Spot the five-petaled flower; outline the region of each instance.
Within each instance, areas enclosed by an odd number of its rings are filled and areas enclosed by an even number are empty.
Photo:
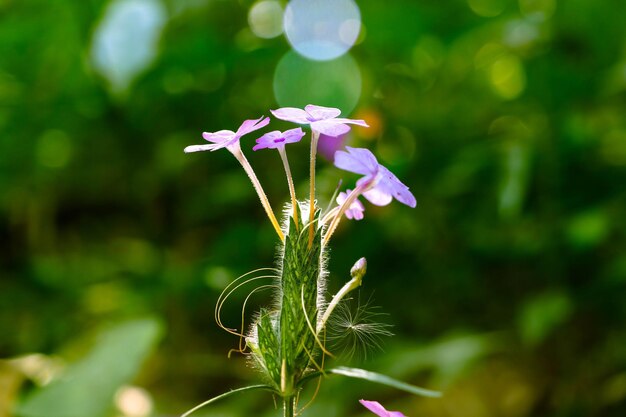
[[[375,401],[362,400],[359,400],[359,402],[370,411],[379,416],[380,417],[406,417],[404,414],[398,411],[389,411],[384,408],[381,404]]]
[[[348,219],[360,220],[364,218],[364,213],[365,208],[361,202],[357,197],[346,210],[345,214]],[[349,194],[351,193],[351,189],[347,189],[346,192],[340,192],[336,199],[337,204],[341,206],[347,199]]]
[[[254,151],[261,149],[275,149],[284,148],[285,144],[299,142],[305,134],[300,127],[282,132],[277,130],[267,133],[256,140],[256,144],[253,148]]]
[[[373,204],[381,206],[389,204],[393,198],[410,207],[416,207],[416,202],[415,198],[407,186],[402,183],[397,177],[386,168],[379,164],[372,152],[364,148],[358,148],[346,147],[347,151],[336,151],[334,164],[339,168],[365,176],[357,181],[357,187],[366,199]]]
[[[288,143],[294,143],[300,141],[305,134],[300,127],[282,132],[277,130],[270,132],[255,140],[257,144],[253,147],[254,151],[261,149],[277,149],[283,162],[286,174],[292,202],[293,216],[296,221],[296,227],[298,227],[298,216],[297,203],[293,181],[286,153],[285,146]]]
[[[223,148],[227,148],[232,152],[233,148],[238,149],[239,139],[246,134],[262,128],[268,125],[270,121],[270,117],[262,117],[258,119],[245,120],[241,125],[236,132],[228,130],[223,130],[215,132],[203,132],[202,136],[206,140],[213,143],[205,145],[193,145],[185,148],[185,153],[204,151],[208,150],[213,151]]]
[[[208,141],[213,143],[206,145],[195,145],[189,146],[184,149],[185,153],[204,151],[208,150],[213,151],[218,149],[225,148],[237,159],[244,169],[252,183],[253,186],[277,234],[282,242],[284,239],[284,234],[278,222],[267,197],[256,175],[249,162],[244,155],[241,149],[239,141],[242,136],[262,128],[269,124],[270,117],[262,117],[258,119],[245,120],[241,125],[236,132],[226,130],[222,130],[214,133],[208,132],[203,132],[203,138]]]
[[[270,111],[274,116],[279,119],[299,124],[309,124],[313,131],[332,137],[336,137],[348,132],[351,128],[346,124],[353,124],[365,127],[369,127],[365,121],[361,120],[342,118],[338,117],[342,112],[338,109],[312,105],[308,105],[303,109],[286,107]]]

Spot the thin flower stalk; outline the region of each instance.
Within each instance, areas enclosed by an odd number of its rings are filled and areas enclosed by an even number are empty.
[[[323,240],[323,245],[326,246],[338,226],[341,219],[346,211],[361,194],[371,187],[373,180],[365,181],[358,185],[347,197],[337,212],[334,216],[327,230]]]
[[[319,338],[319,331],[313,328],[313,325],[310,320],[308,316],[306,311],[306,307],[304,299],[304,291],[301,292],[302,311],[308,326],[313,335],[316,342],[318,346],[322,351],[326,355],[333,357],[333,356],[325,347],[324,343],[321,342]],[[317,365],[313,356],[309,354],[310,359],[313,364],[315,364],[319,371],[321,368]]]
[[[358,198],[353,201],[353,202],[349,208],[344,212],[345,216],[349,219],[358,221],[364,219],[364,214],[365,208]],[[336,200],[337,204],[342,205],[351,191],[349,189],[344,192],[339,193]]]
[[[237,148],[230,150],[238,161],[239,161],[251,181],[254,188],[257,193],[262,205],[265,210],[268,217],[281,241],[284,241],[284,235],[272,209],[268,199],[256,175],[249,162],[241,150],[237,142]]]
[[[236,132],[228,130],[223,130],[215,132],[203,132],[203,138],[211,144],[187,146],[183,152],[188,153],[203,151],[215,151],[219,149],[226,148],[241,164],[252,183],[269,218],[281,241],[284,241],[284,235],[280,227],[265,193],[251,166],[241,151],[240,143],[240,139],[245,135],[262,128],[268,125],[270,121],[269,117],[260,117],[262,118],[245,120],[240,126]]]
[[[283,163],[286,174],[292,203],[293,215],[295,221],[296,229],[299,229],[298,211],[297,202],[295,195],[295,190],[288,161],[285,148],[286,144],[295,143],[300,141],[304,135],[304,133],[301,128],[297,128],[281,132],[277,130],[268,133],[257,139],[256,144],[253,148],[254,152],[261,149],[277,149]]]
[[[335,206],[326,213],[322,219],[321,222],[322,225],[326,225],[338,212],[340,208],[340,206]]]
[[[365,258],[361,258],[352,269],[351,273],[352,277],[333,297],[324,314],[318,324],[316,331],[318,335],[324,328],[328,320],[339,303],[349,292],[361,286],[363,277],[365,275],[366,265]]]
[[[296,197],[295,189],[287,156],[286,151],[284,147],[277,148],[283,164],[285,171],[287,179],[290,195],[295,225],[299,229],[298,207],[298,203]]]
[[[310,248],[312,246],[315,233],[314,228],[315,206],[315,185],[316,163],[317,145],[319,138],[319,132],[312,130],[311,148],[310,155],[310,195],[309,200],[310,204],[309,213],[309,239],[308,243]]]

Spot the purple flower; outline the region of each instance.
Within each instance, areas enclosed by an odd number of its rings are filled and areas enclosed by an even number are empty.
[[[375,401],[359,400],[360,403],[369,410],[380,417],[406,417],[404,414],[398,411],[388,411],[379,403]]]
[[[362,148],[358,148],[346,147],[347,151],[336,151],[335,156],[334,164],[339,168],[365,176],[357,181],[357,187],[363,189],[362,193],[367,200],[376,205],[383,206],[389,204],[393,198],[406,205],[412,207],[416,207],[416,199],[406,186],[392,173],[386,168],[378,163],[374,155],[369,150]]]
[[[294,143],[300,141],[305,134],[300,127],[282,132],[278,131],[278,130],[270,132],[264,135],[256,140],[257,145],[253,146],[254,151],[261,149],[274,149],[283,148],[288,143]]]
[[[365,208],[361,202],[356,198],[345,211],[345,214],[348,219],[360,220],[364,218],[363,211],[364,213]],[[347,188],[346,192],[340,192],[336,199],[337,204],[340,206],[347,200],[348,196],[351,192],[351,190]]]
[[[269,124],[269,117],[262,117],[258,119],[247,120],[243,122],[236,132],[228,130],[223,130],[216,132],[204,132],[202,136],[206,140],[213,143],[205,145],[193,145],[185,148],[185,153],[195,152],[208,150],[213,151],[226,147],[230,150],[233,145],[238,145],[240,138],[246,134],[262,128]]]
[[[310,124],[312,130],[328,136],[336,137],[348,132],[351,128],[346,124],[354,124],[366,127],[369,127],[364,120],[358,120],[342,118],[337,117],[342,113],[339,109],[312,105],[308,105],[303,109],[288,107],[270,111],[276,118],[300,124]]]

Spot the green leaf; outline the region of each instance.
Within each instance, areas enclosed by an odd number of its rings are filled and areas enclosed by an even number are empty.
[[[326,371],[327,373],[345,376],[353,378],[362,379],[388,386],[414,394],[428,397],[437,398],[442,396],[441,392],[425,389],[400,381],[394,379],[388,376],[357,368],[342,367],[338,367]]]
[[[184,413],[181,417],[186,417],[190,415],[194,412],[212,403],[235,394],[248,391],[259,390],[267,390],[272,392],[276,392],[273,388],[267,385],[254,385],[232,390],[212,398],[198,405]]]
[[[144,319],[121,324],[100,334],[93,349],[81,360],[71,365],[63,376],[29,395],[16,411],[16,415],[26,417],[97,417],[106,416],[112,407],[114,394],[118,388],[132,379],[138,371],[142,363],[159,339],[162,332],[161,324],[153,319]]]

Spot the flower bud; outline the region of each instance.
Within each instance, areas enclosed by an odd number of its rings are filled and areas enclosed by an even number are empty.
[[[355,263],[350,272],[351,276],[354,279],[358,279],[359,281],[362,279],[366,272],[367,267],[367,263],[366,258],[362,257]]]

